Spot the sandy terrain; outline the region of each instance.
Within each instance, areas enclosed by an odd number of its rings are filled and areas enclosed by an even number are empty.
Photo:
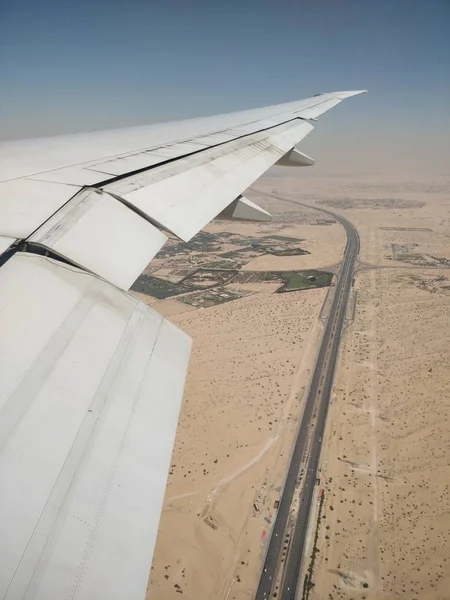
[[[257,235],[268,235],[275,234],[300,239],[300,247],[311,254],[281,257],[270,255],[263,255],[255,258],[246,264],[242,269],[252,271],[309,269],[325,267],[336,265],[341,259],[346,240],[343,228],[337,223],[329,225],[312,225],[308,223],[308,217],[318,217],[319,213],[306,210],[302,207],[297,207],[283,203],[283,211],[287,216],[288,224],[265,225],[234,223],[209,224],[204,230],[216,233],[223,231],[233,232],[248,236]],[[272,203],[272,211],[282,208],[280,203]]]
[[[331,479],[325,486],[325,520],[321,526],[314,597],[371,598],[447,598],[450,587],[450,542],[448,528],[450,470],[448,459],[450,449],[448,408],[450,383],[447,309],[450,291],[443,289],[437,271],[383,270],[365,271],[357,277],[358,307],[355,323],[348,332],[342,350],[334,397],[329,416],[325,451],[322,458],[323,474]],[[431,289],[423,289],[422,279]]]
[[[279,283],[232,283],[226,288],[253,292],[249,297],[205,309],[195,309],[172,298],[158,302],[144,295],[138,295],[193,336],[194,344],[150,582],[147,598],[169,599],[183,593],[184,597],[208,599],[224,598],[235,599],[251,598],[256,588],[268,531],[275,513],[274,502],[278,500],[295,431],[302,411],[304,392],[310,377],[321,332],[318,316],[328,288],[274,295]],[[311,225],[320,215],[315,211],[283,204],[281,214],[277,214],[278,207],[273,203],[275,218],[272,224],[212,223],[205,230],[212,233],[233,232],[249,237],[275,234],[302,239],[301,245],[312,255],[275,258],[273,269],[287,269],[334,264],[341,259],[346,238],[339,225]],[[158,260],[158,265],[164,274],[164,260]]]
[[[311,225],[318,214],[262,195],[268,192],[341,213],[356,225],[361,235],[361,269],[356,277],[357,305],[356,320],[345,334],[324,443],[321,484],[325,494],[324,516],[319,527],[319,545],[310,598],[450,599],[450,541],[448,529],[450,470],[449,363],[450,359],[448,305],[450,298],[450,270],[416,266],[393,258],[393,245],[408,248],[410,253],[450,259],[450,197],[446,179],[434,180],[415,174],[411,176],[396,175],[387,180],[376,176],[263,178],[247,195],[275,214],[274,223],[261,226],[234,224],[210,224],[208,231],[234,231],[248,236],[278,234],[302,238],[311,255],[288,257],[263,256],[252,260],[246,269],[312,268],[336,264],[341,258],[345,239],[339,225]],[[174,299],[151,303],[194,337],[194,347],[147,598],[171,599],[182,593],[188,598],[254,598],[265,540],[275,513],[273,503],[278,497],[321,332],[318,315],[327,290],[312,290],[281,295],[272,295],[274,284],[241,284],[252,296],[203,310],[192,310]]]
[[[384,258],[394,244],[415,246],[412,252],[450,259],[450,193],[442,185],[425,183],[410,187],[395,181],[385,185],[340,183],[346,192],[345,202],[337,201],[316,183],[317,197],[309,201],[346,215],[361,232],[361,262],[380,266],[376,269],[362,269],[356,277],[357,309],[355,322],[345,334],[324,443],[321,484],[325,493],[324,516],[319,527],[319,540],[311,598],[418,599],[450,599],[450,539],[448,532],[450,469],[448,457],[450,453],[450,359],[448,306],[450,299],[450,269],[427,269]]]
[[[421,173],[374,175],[369,174],[333,177],[306,175],[296,178],[270,178],[262,179],[257,182],[249,195],[266,208],[273,206],[279,211],[295,210],[295,206],[270,200],[259,191],[295,200],[343,214],[352,221],[358,230],[362,241],[360,258],[362,262],[388,266],[403,264],[384,258],[385,255],[392,255],[392,243],[418,243],[419,247],[414,250],[422,253],[430,252],[437,256],[448,256],[448,243],[450,231],[450,178],[425,175]],[[431,230],[410,232],[400,230],[408,228]],[[393,228],[388,231],[382,228]]]
[[[273,504],[278,498],[294,430],[296,426],[306,381],[314,360],[314,351],[320,331],[316,318],[325,297],[326,288],[278,295],[259,293],[228,304],[170,317],[194,338],[194,346],[154,560],[148,598],[174,599],[181,589],[187,598],[226,598],[247,598],[251,597],[257,584],[264,538],[274,514]]]
[[[340,262],[345,245],[345,232],[339,224],[316,226],[298,224],[288,228],[283,228],[281,234],[285,236],[297,237],[304,240],[301,244],[302,249],[307,250],[310,254],[282,257],[270,255],[263,255],[255,258],[245,265],[242,269],[253,271],[309,269],[333,266]]]

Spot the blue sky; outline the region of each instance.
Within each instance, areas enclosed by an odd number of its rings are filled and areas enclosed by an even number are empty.
[[[445,145],[450,129],[450,1],[446,0],[295,0],[248,0],[221,2],[194,0],[40,0],[3,0],[0,11],[0,138],[28,137],[115,127],[217,113],[292,100],[335,89],[369,89],[369,96],[351,100],[325,116],[327,132],[349,139],[385,139],[406,147],[419,143]]]

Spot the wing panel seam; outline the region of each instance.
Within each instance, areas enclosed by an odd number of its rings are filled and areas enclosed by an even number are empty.
[[[306,119],[299,116],[296,116],[285,121],[282,121],[274,125],[256,130],[252,132],[212,145],[185,154],[170,158],[165,159],[153,165],[147,167],[143,167],[114,177],[86,187],[100,188],[106,185],[110,185],[127,178],[146,172],[154,170],[171,163],[196,155],[198,155],[214,148],[218,148],[227,144],[230,144],[238,140],[246,138],[265,131],[269,131],[285,124],[299,120],[308,122],[312,119]]]

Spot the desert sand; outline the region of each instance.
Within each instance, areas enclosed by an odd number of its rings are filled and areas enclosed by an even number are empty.
[[[320,330],[315,323],[326,289],[275,295],[260,293],[227,304],[172,317],[173,321],[193,337],[194,345],[154,560],[149,598],[173,598],[180,588],[188,598],[225,598],[230,589],[229,598],[250,598],[257,583],[264,538],[274,514],[273,504],[277,499],[299,414],[304,386],[313,363],[314,351]]]
[[[328,289],[314,289],[284,294],[273,294],[280,284],[266,283],[231,284],[227,287],[253,292],[245,298],[205,309],[194,310],[173,298],[158,302],[142,294],[137,294],[192,336],[194,343],[148,592],[148,598],[171,599],[182,593],[186,598],[251,598],[256,588],[267,535],[276,512],[274,505],[280,494],[295,432],[301,415],[303,399],[321,333],[321,325],[318,316]],[[296,268],[306,268],[310,265],[300,260],[314,258],[314,267],[338,263],[343,253],[346,238],[338,225],[309,225],[308,220],[316,220],[318,213],[285,205],[289,214],[289,227],[277,222],[271,224],[213,223],[206,228],[211,232],[229,231],[248,236],[276,234],[302,238],[301,246],[309,249],[311,255],[277,258],[280,263],[294,258]],[[325,244],[325,235],[332,230],[332,243]]]
[[[225,230],[252,236],[255,232],[300,237],[309,255],[285,257],[264,256],[253,259],[244,269],[256,270],[327,267],[339,263],[346,238],[338,224],[312,225],[318,214],[295,205],[268,198],[266,192],[343,214],[355,224],[361,236],[360,266],[354,282],[357,299],[355,321],[344,334],[321,458],[321,480],[325,501],[320,525],[311,519],[312,532],[318,525],[319,537],[311,598],[445,599],[450,598],[450,537],[448,533],[450,457],[450,359],[448,305],[450,298],[450,269],[434,264],[434,259],[450,259],[450,198],[446,179],[415,175],[367,175],[342,177],[306,176],[262,179],[246,194],[274,213],[274,223],[263,225],[228,224]],[[319,314],[327,289],[273,295],[273,283],[240,284],[253,295],[205,310],[193,310],[175,299],[149,302],[193,337],[194,345],[147,598],[171,599],[182,593],[187,598],[249,599],[254,597],[266,541],[283,481],[321,333]],[[416,264],[401,252],[428,257],[427,267]],[[209,224],[209,231],[218,231],[223,224]]]
[[[449,461],[449,403],[448,294],[435,279],[443,276],[435,271],[381,269],[362,271],[356,278],[358,305],[355,322],[347,332],[342,349],[322,457],[322,476],[325,493],[325,518],[321,523],[314,592],[312,598],[449,598],[450,578],[448,525],[450,472]],[[431,289],[423,289],[421,281],[427,281]]]
[[[311,598],[416,599],[448,599],[450,595],[450,538],[448,534],[450,505],[449,489],[450,483],[450,358],[449,333],[450,269],[441,266],[430,269],[403,260],[392,260],[392,246],[407,247],[411,253],[439,259],[450,259],[450,194],[445,178],[408,183],[397,178],[383,184],[379,177],[365,177],[360,181],[341,181],[330,196],[323,182],[314,182],[317,195],[314,203],[344,215],[356,225],[361,237],[360,267],[355,279],[357,306],[355,322],[344,334],[321,460],[321,487],[324,492],[324,517],[319,524],[312,518],[311,531],[318,526],[319,536]]]

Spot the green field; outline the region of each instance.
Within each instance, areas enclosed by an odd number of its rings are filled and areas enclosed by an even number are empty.
[[[163,299],[190,291],[189,287],[177,284],[148,275],[141,275],[132,286],[132,290],[152,296],[158,299]]]
[[[270,236],[265,236],[264,239],[269,239],[281,241],[290,242],[299,242],[304,241],[304,240],[297,238],[290,237],[278,235],[268,235]]]
[[[249,292],[237,291],[218,287],[218,288],[182,297],[178,297],[177,300],[198,308],[206,308],[231,301],[236,300],[249,295]]]
[[[288,249],[280,250],[272,250],[270,253],[275,256],[288,256],[303,255],[307,255],[311,253],[306,250],[301,249],[303,248],[286,248]]]
[[[333,277],[333,273],[311,270],[305,271],[291,271],[279,273],[285,284],[276,292],[281,293],[292,291],[307,289],[325,287],[330,285]]]
[[[234,243],[241,246],[251,246],[251,245],[260,243],[264,238],[258,238],[254,237],[256,238],[245,238],[241,239],[233,240]]]

